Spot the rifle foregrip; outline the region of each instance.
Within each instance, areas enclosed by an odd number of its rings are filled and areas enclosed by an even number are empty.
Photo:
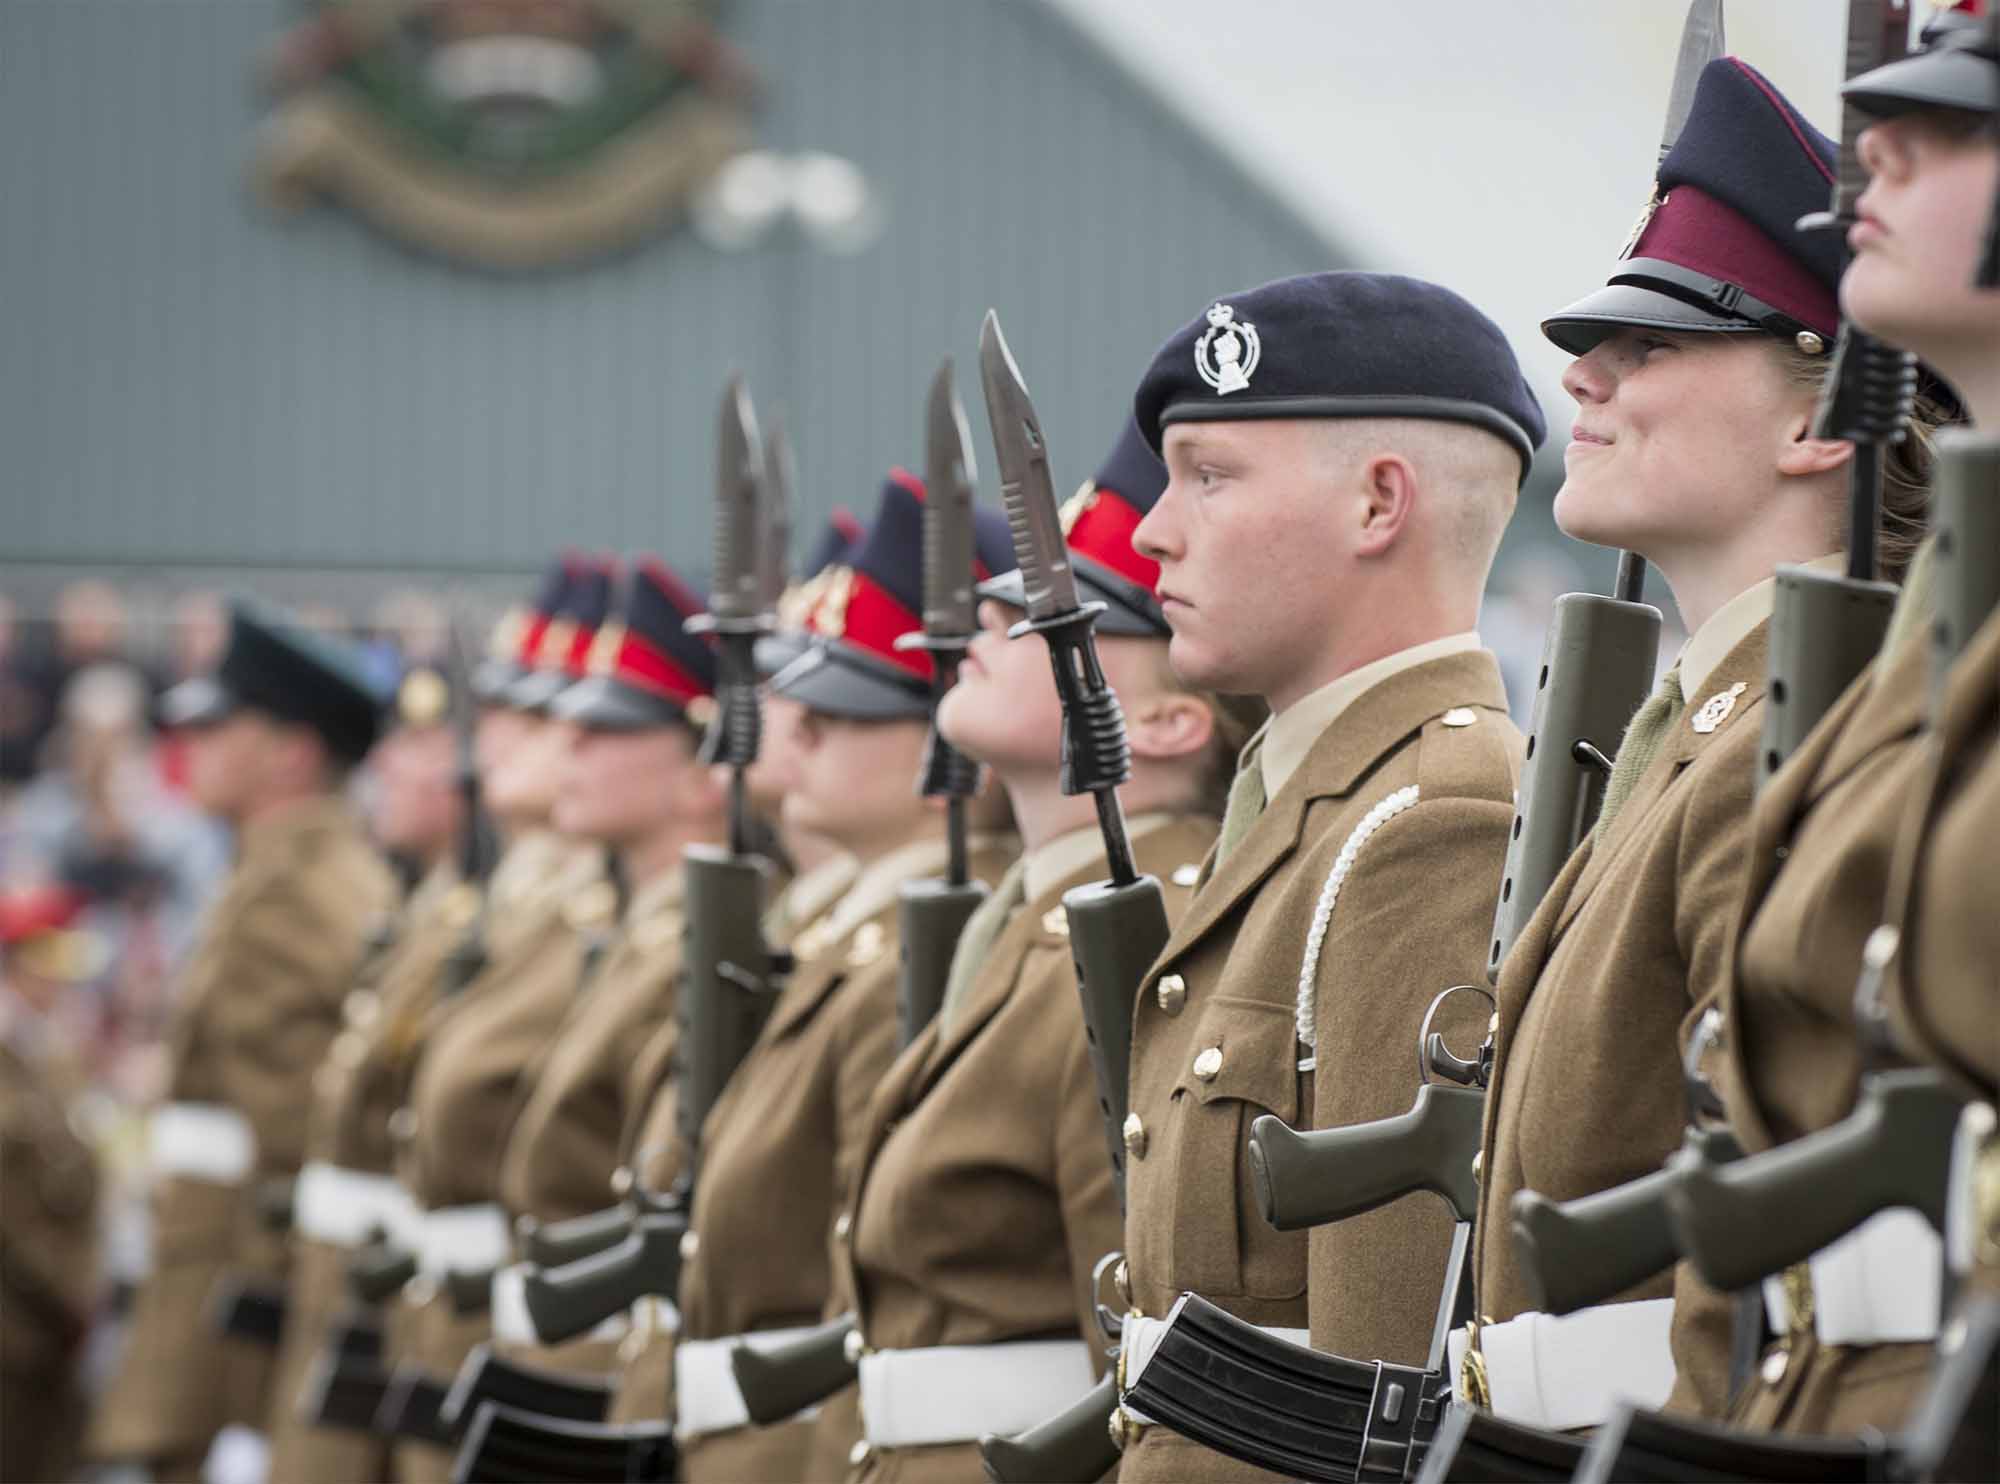
[[[1577,744],[1585,741],[1606,756],[1615,754],[1627,724],[1648,693],[1657,659],[1662,615],[1651,605],[1579,591],[1558,597],[1551,615],[1532,712],[1528,750],[1522,771],[1489,952],[1488,979],[1496,977],[1499,965],[1567,859],[1595,822],[1607,779],[1601,770],[1578,759]]]
[[[516,1228],[524,1260],[543,1268],[558,1268],[576,1262],[612,1247],[629,1235],[633,1228],[633,1214],[627,1207],[621,1205],[568,1220],[543,1224],[524,1217]]]
[[[349,1290],[355,1299],[366,1305],[376,1305],[386,1301],[418,1274],[418,1265],[414,1254],[386,1243],[378,1243],[359,1249],[349,1259],[347,1274]]]
[[[1143,875],[1121,887],[1104,880],[1065,892],[1063,902],[1085,1027],[1113,1167],[1122,1191],[1125,1156],[1123,1129],[1128,1110],[1128,1084],[1133,1002],[1139,987],[1171,935],[1162,890],[1156,878]]]
[[[763,991],[769,974],[769,952],[762,935],[761,922],[768,868],[761,859],[699,845],[689,847],[684,856],[685,977],[675,1005],[681,1031],[676,1066],[677,1130],[688,1148],[696,1148],[707,1114],[755,1040],[774,998]]]
[[[1695,1151],[1682,1151],[1669,1165],[1681,1171],[1667,1195],[1667,1206],[1680,1247],[1709,1283],[1728,1291],[1744,1288],[1818,1252],[1879,1212],[1896,1207],[1914,1208],[1942,1230],[1951,1149],[1961,1103],[1928,1068],[1877,1074],[1866,1083],[1854,1114],[1844,1121],[1733,1164],[1719,1166]]]
[[[1940,431],[1937,437],[1937,458],[1933,492],[1933,525],[1936,532],[1936,611],[1933,633],[1932,695],[1938,697],[1946,674],[1974,635],[2000,604],[2000,563],[1993,556],[2000,548],[2000,436],[1959,428]]]
[[[986,1435],[980,1439],[979,1448],[986,1475],[995,1484],[1059,1484],[1103,1478],[1118,1462],[1119,1452],[1110,1435],[1110,1420],[1119,1402],[1115,1375],[1108,1373],[1089,1392],[1072,1405],[1036,1426],[1013,1436]]]
[[[553,1271],[532,1271],[524,1276],[524,1298],[538,1336],[549,1342],[560,1342],[585,1333],[647,1295],[677,1293],[680,1268],[680,1242],[687,1229],[685,1218],[676,1215],[644,1218],[617,1244]]]
[[[1459,1220],[1472,1220],[1479,1195],[1471,1164],[1478,1149],[1483,1099],[1481,1091],[1432,1085],[1421,1086],[1413,1109],[1396,1117],[1337,1128],[1300,1133],[1270,1114],[1253,1121],[1248,1144],[1253,1183],[1264,1217],[1278,1230],[1297,1230],[1358,1216],[1420,1189],[1433,1191],[1452,1205]]]
[[[906,1046],[928,1025],[940,1007],[954,951],[967,920],[989,894],[984,883],[970,882],[955,886],[938,877],[904,882],[899,893],[899,925],[901,949],[898,1002],[901,1043]]]
[[[849,1336],[855,1332],[855,1317],[850,1314],[829,1322],[786,1345],[762,1351],[740,1343],[731,1352],[732,1370],[751,1422],[764,1427],[778,1423],[826,1400],[856,1379],[859,1364],[848,1355]]]
[[[1768,676],[1756,781],[1760,790],[1881,648],[1898,589],[1891,583],[1860,580],[1801,566],[1778,567],[1769,633]]]

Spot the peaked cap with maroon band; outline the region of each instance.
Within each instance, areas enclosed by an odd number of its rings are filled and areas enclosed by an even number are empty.
[[[828,576],[805,623],[813,642],[805,652],[772,679],[773,691],[826,714],[864,720],[921,719],[928,715],[933,660],[923,649],[896,649],[897,638],[922,629],[923,485],[913,474],[895,468],[885,482],[874,521]],[[999,512],[974,506],[975,579],[1014,566],[1012,541]]]
[[[1736,57],[1712,60],[1701,74],[1685,127],[1659,169],[1654,200],[1628,255],[1614,270],[1605,286],[1543,322],[1545,336],[1572,355],[1582,355],[1624,327],[1637,326],[1678,332],[1769,333],[1813,354],[1830,347],[1839,329],[1837,286],[1844,254],[1839,232],[1797,233],[1798,218],[1826,209],[1834,178],[1835,143],[1811,125],[1765,77]]]
[[[525,605],[515,605],[499,620],[489,640],[487,654],[474,669],[469,683],[475,699],[486,704],[506,704],[505,691],[529,672],[536,646],[574,577],[581,571],[582,559],[573,552],[565,552],[546,568],[533,599]]]
[[[607,619],[619,566],[613,557],[583,559],[572,576],[561,602],[542,631],[530,659],[530,671],[506,691],[505,702],[521,709],[543,713],[559,693],[586,674],[586,664],[597,629]]]
[[[703,602],[659,559],[645,556],[635,564],[618,617],[599,627],[588,657],[586,676],[562,692],[550,705],[551,716],[597,730],[633,730],[680,724],[704,727],[712,709],[717,666],[714,649],[706,639],[684,632],[685,621],[703,611]]]
[[[1156,594],[1160,567],[1137,551],[1131,538],[1139,523],[1151,510],[1166,487],[1167,469],[1146,442],[1135,418],[1128,419],[1121,437],[1094,476],[1060,508],[1072,569],[1084,601],[1102,601],[1107,605],[1097,624],[1098,632],[1110,635],[1168,638],[1172,636]],[[1017,569],[979,584],[979,594],[1025,610],[1023,580]]]
[[[865,532],[860,519],[846,507],[837,505],[808,558],[801,578],[790,585],[778,601],[778,630],[757,639],[754,653],[757,670],[765,679],[773,676],[798,658],[812,643],[804,624],[827,581],[827,573],[845,560],[849,551]]]

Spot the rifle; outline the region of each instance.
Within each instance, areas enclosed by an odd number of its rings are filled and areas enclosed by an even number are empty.
[[[921,796],[946,799],[947,872],[942,878],[906,881],[899,890],[898,912],[901,949],[899,1013],[902,1044],[908,1045],[932,1019],[939,1007],[955,946],[968,919],[988,894],[984,884],[970,879],[967,852],[966,801],[978,792],[981,769],[942,737],[936,722],[937,707],[956,681],[960,660],[974,633],[974,541],[972,515],[975,473],[965,416],[953,389],[952,363],[947,358],[932,381],[927,406],[926,502],[923,515],[924,599],[922,632],[900,636],[897,648],[922,648],[933,661],[931,726],[919,786]]]
[[[1009,631],[1010,640],[1038,633],[1046,643],[1063,714],[1061,788],[1066,795],[1092,795],[1109,868],[1108,879],[1071,889],[1063,898],[1084,1022],[1111,1162],[1122,1205],[1133,999],[1171,934],[1158,879],[1138,872],[1116,788],[1130,777],[1130,753],[1122,710],[1102,671],[1093,630],[1103,602],[1081,602],[1069,561],[1045,443],[1037,412],[993,311],[988,311],[981,330],[981,377],[1001,479],[1003,500],[1023,581],[1026,617]],[[1117,1407],[1116,1385],[1102,1383],[1056,1417],[1014,1438],[983,1437],[980,1449],[989,1474],[1005,1483],[1099,1476],[1116,1464],[1118,1446],[1110,1429]]]
[[[453,1467],[452,1484],[601,1484],[605,1481],[626,1481],[630,1484],[666,1484],[677,1472],[677,1454],[671,1425],[661,1422],[611,1425],[538,1416],[489,1401],[480,1405],[468,1426]]]
[[[1983,247],[1975,272],[1974,287],[1986,290],[2000,288],[2000,189],[1996,189],[1996,197],[1989,216]],[[2000,9],[1989,8],[1987,18],[1988,34],[1986,43],[1989,56],[2000,64]],[[1996,146],[2000,146],[2000,110],[1988,117],[1988,130]]]
[[[1701,1481],[1792,1481],[1797,1480],[1888,1481],[1901,1477],[1881,1436],[1855,1438],[1785,1437],[1655,1412],[1625,1403],[1592,1437],[1575,1477],[1578,1484],[1690,1484]]]
[[[281,1340],[288,1308],[287,1292],[283,1286],[260,1277],[223,1277],[218,1281],[211,1304],[210,1317],[212,1327],[221,1334],[260,1346],[276,1348]]]
[[[1893,584],[1876,580],[1876,543],[1885,447],[1902,440],[1918,386],[1916,357],[1883,343],[1848,320],[1844,320],[1813,428],[1816,437],[1850,440],[1854,444],[1849,483],[1847,562],[1844,576],[1788,565],[1779,567],[1770,629],[1769,674],[1758,765],[1760,785],[1773,774],[1880,649],[1897,591]],[[1845,75],[1850,79],[1907,52],[1907,0],[1849,0]],[[1854,207],[1869,180],[1858,154],[1858,139],[1871,120],[1851,102],[1844,106],[1836,179],[1829,210],[1800,219],[1797,230],[1847,232],[1856,220]]]
[[[545,1417],[588,1422],[602,1422],[609,1410],[613,1391],[612,1383],[520,1365],[496,1353],[490,1344],[475,1345],[462,1364],[438,1409],[439,1422],[456,1438],[462,1436],[480,1407],[491,1403]]]
[[[1931,695],[1934,712],[1941,698],[1944,680],[1960,653],[2000,603],[2000,563],[1992,555],[2000,549],[2000,435],[1954,427],[1938,434],[1933,491],[1933,526],[1935,533],[1937,607],[1932,629]]]
[[[324,1343],[311,1362],[302,1381],[297,1407],[298,1416],[312,1426],[368,1432],[386,1394],[391,1374],[383,1364],[384,1335],[379,1321],[371,1316],[351,1316],[330,1326]]]
[[[459,992],[481,972],[487,963],[486,935],[487,889],[501,852],[498,829],[483,805],[483,787],[477,764],[474,719],[468,669],[459,628],[455,622],[448,626],[452,670],[451,715],[456,747],[456,787],[462,803],[462,817],[457,845],[457,864],[460,883],[478,893],[478,910],[447,958],[442,977],[442,992],[447,998]]]

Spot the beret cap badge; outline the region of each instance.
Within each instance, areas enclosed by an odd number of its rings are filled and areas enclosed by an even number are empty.
[[[1218,301],[1205,312],[1209,329],[1198,338],[1194,347],[1195,366],[1202,380],[1220,396],[1249,389],[1251,377],[1261,357],[1261,339],[1253,323],[1236,321],[1233,306]]]

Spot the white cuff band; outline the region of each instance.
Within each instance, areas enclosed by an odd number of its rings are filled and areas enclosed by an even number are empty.
[[[321,1161],[310,1161],[301,1169],[294,1191],[294,1229],[307,1238],[344,1247],[357,1247],[372,1239],[378,1231],[392,1238],[410,1229],[409,1196],[393,1177],[360,1171]]]
[[[233,1109],[218,1104],[175,1102],[159,1107],[149,1121],[149,1165],[155,1176],[180,1176],[226,1185],[242,1184],[254,1169],[256,1142],[254,1132],[247,1119]]]
[[[1661,1299],[1591,1307],[1560,1318],[1533,1311],[1502,1323],[1480,1325],[1479,1332],[1493,1412],[1502,1418],[1549,1430],[1568,1430],[1602,1424],[1621,1400],[1652,1409],[1665,1404],[1676,1375],[1670,1340],[1673,1300]],[[1468,1341],[1463,1327],[1450,1335],[1450,1375],[1458,1376]]]
[[[480,1204],[425,1210],[417,1226],[417,1258],[420,1271],[435,1278],[451,1271],[463,1274],[485,1273],[505,1265],[512,1257],[509,1225],[502,1208],[495,1204]]]
[[[1079,1339],[878,1351],[861,1356],[859,1377],[866,1438],[870,1446],[892,1448],[973,1441],[986,1434],[1016,1433],[1046,1419],[1087,1393],[1094,1382],[1089,1348]]]
[[[1927,1341],[1937,1336],[1940,1316],[1943,1254],[1941,1240],[1923,1216],[1905,1208],[1881,1212],[1810,1258],[1814,1332],[1824,1346]],[[1774,1332],[1789,1332],[1792,1318],[1781,1276],[1763,1281],[1767,1313]]]

